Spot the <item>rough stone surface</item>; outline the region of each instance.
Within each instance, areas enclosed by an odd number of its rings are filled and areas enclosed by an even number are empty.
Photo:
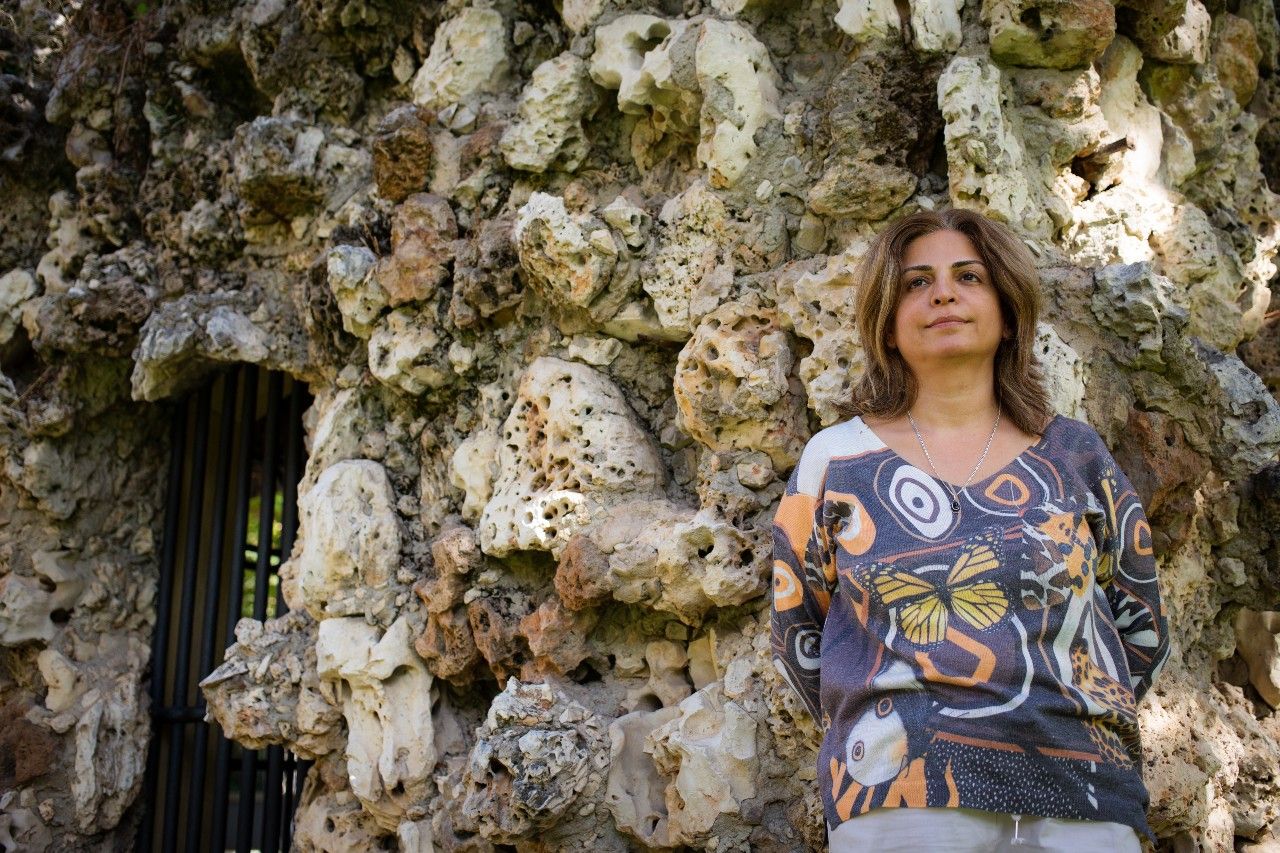
[[[813,759],[820,732],[770,665],[767,596],[772,513],[808,435],[837,421],[863,360],[852,322],[856,263],[884,223],[912,211],[960,204],[1008,222],[1034,251],[1046,301],[1035,349],[1056,409],[1097,427],[1148,507],[1176,655],[1140,710],[1159,849],[1265,850],[1280,836],[1275,613],[1280,612],[1280,414],[1275,288],[1280,237],[1280,26],[1269,0],[1057,0],[630,3],[622,0],[277,2],[176,0],[123,11],[94,3],[59,19],[41,2],[6,6],[0,95],[0,769],[0,847],[33,850],[132,849],[149,731],[146,676],[161,551],[167,424],[174,402],[225,367],[247,363],[287,372],[311,390],[298,536],[281,572],[287,615],[239,625],[236,642],[201,680],[212,720],[246,745],[280,744],[315,759],[300,798],[294,843],[299,850],[820,851],[826,843]]]
[[[415,103],[432,110],[452,106],[479,94],[494,91],[500,86],[508,68],[507,45],[507,25],[499,11],[491,8],[467,7],[443,23],[436,31],[430,53],[414,77],[412,87]]]
[[[504,134],[500,146],[506,161],[512,168],[540,173],[558,161],[565,172],[575,171],[586,156],[589,148],[582,125],[582,119],[593,113],[600,99],[589,77],[587,64],[570,52],[538,65],[522,95],[517,119]]]
[[[1061,68],[1086,66],[1102,54],[1115,34],[1115,7],[1105,0],[1086,0],[1082,2],[1065,2],[1061,0],[993,0],[983,4],[984,15],[989,20],[992,58],[1007,65]]]
[[[343,746],[344,740],[340,727],[341,711],[337,698],[319,680],[316,667],[316,623],[304,612],[293,612],[265,623],[243,618],[236,626],[236,643],[227,649],[223,663],[199,683],[208,704],[207,716],[218,724],[224,733],[250,748],[259,749],[272,744],[285,745],[297,755],[312,760]]]
[[[599,509],[661,491],[667,476],[656,442],[636,420],[619,389],[608,378],[583,364],[547,357],[535,361],[523,375],[510,413],[502,426],[496,478],[479,524],[481,546],[485,553],[499,557],[515,549],[537,548],[558,553],[576,529],[586,524]]]

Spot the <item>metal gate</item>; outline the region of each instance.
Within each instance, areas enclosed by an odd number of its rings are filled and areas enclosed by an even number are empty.
[[[190,396],[174,417],[151,670],[152,733],[144,792],[145,814],[136,847],[143,851],[273,851],[290,849],[293,815],[307,764],[278,746],[252,752],[223,737],[217,723],[204,723],[205,704],[197,685],[219,662],[242,615],[261,620],[286,610],[278,588],[278,567],[290,552],[297,529],[297,489],[304,463],[302,413],[311,401],[305,386],[282,374],[244,365],[224,372]]]

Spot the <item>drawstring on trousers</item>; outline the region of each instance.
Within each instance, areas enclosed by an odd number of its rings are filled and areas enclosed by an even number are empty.
[[[1024,844],[1024,840],[1019,836],[1019,826],[1021,815],[1019,814],[1011,814],[1014,826],[1014,835],[1011,841],[1011,846],[1015,845],[1020,846]]]

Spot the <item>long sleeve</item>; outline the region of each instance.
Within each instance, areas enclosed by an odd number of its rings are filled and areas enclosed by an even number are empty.
[[[802,698],[815,720],[821,725],[820,678],[822,629],[835,585],[834,565],[823,520],[821,473],[814,469],[816,454],[807,450],[792,474],[774,519],[773,530],[773,595],[771,611],[772,647],[775,665],[790,685]]]
[[[1139,498],[1127,478],[1104,448],[1100,482],[1103,513],[1103,538],[1098,579],[1106,594],[1126,654],[1135,700],[1140,700],[1149,689],[1166,661],[1169,651],[1167,624],[1158,586],[1151,530]]]

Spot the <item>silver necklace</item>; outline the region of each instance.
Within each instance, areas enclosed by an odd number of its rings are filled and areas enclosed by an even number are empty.
[[[961,506],[957,495],[965,490],[986,459],[998,428],[1002,413],[998,408],[995,422],[984,449],[977,463],[971,471],[963,484],[957,490],[951,483],[940,476],[918,428],[909,410],[907,416],[916,438],[936,479],[942,482],[951,494],[952,498],[951,508],[953,512],[959,512]]]

